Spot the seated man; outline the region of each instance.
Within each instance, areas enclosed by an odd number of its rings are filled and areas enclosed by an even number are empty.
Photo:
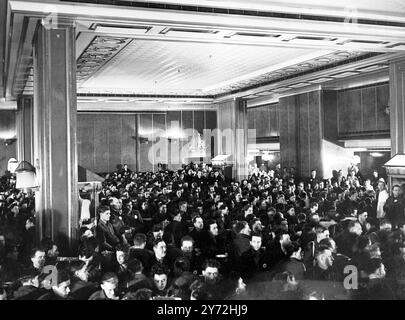
[[[40,288],[40,278],[41,272],[34,270],[20,277],[19,281],[21,285],[14,293],[14,300],[36,300],[48,292],[48,290],[44,288]]]
[[[250,236],[251,230],[249,224],[245,221],[238,221],[235,227],[235,230],[237,233],[233,241],[233,252],[236,258],[240,257],[240,256],[250,248]]]
[[[74,261],[70,264],[71,280],[71,287],[70,296],[75,300],[88,300],[93,293],[97,291],[98,284],[89,281],[89,274],[87,270],[87,264],[83,261]]]
[[[31,262],[30,270],[35,271],[42,272],[45,262],[46,258],[46,254],[44,249],[37,247],[36,247],[31,250],[30,258]]]
[[[118,245],[116,248],[116,253],[115,257],[116,257],[115,261],[113,263],[112,270],[117,276],[119,280],[119,287],[122,288],[126,287],[130,277],[130,274],[128,270],[128,255],[129,247],[126,245]]]
[[[152,289],[152,282],[147,277],[144,273],[144,271],[143,266],[141,261],[135,258],[129,262],[128,265],[128,270],[130,274],[130,280],[127,284],[127,291],[130,292],[135,292],[139,289],[145,288],[150,289]]]
[[[154,255],[152,259],[152,265],[158,264],[163,265],[170,271],[171,270],[171,266],[166,255],[167,249],[166,244],[163,240],[158,238],[154,242],[153,247]]]
[[[203,263],[202,260],[201,253],[198,251],[194,249],[194,240],[191,236],[185,235],[181,240],[181,246],[182,256],[187,258],[190,262],[190,270],[191,272],[195,272],[197,274],[201,272],[201,267]]]
[[[151,275],[153,282],[154,285],[152,290],[155,296],[165,297],[168,293],[167,290],[169,286],[168,285],[168,270],[164,265],[156,264],[152,267]]]
[[[41,241],[41,247],[45,250],[46,256],[45,261],[45,265],[54,265],[56,264],[59,253],[58,247],[54,241],[53,241],[49,238],[43,238]]]
[[[115,273],[109,272],[103,275],[101,281],[101,290],[97,291],[93,294],[90,296],[89,300],[119,300],[119,296],[115,293],[118,288],[118,278]]]
[[[266,248],[265,255],[265,261],[267,265],[268,270],[270,270],[279,263],[283,260],[287,259],[287,253],[286,248],[291,242],[290,237],[287,231],[279,229],[276,233],[274,241]]]
[[[281,263],[277,269],[277,272],[281,272],[281,273],[286,271],[292,274],[296,280],[302,280],[305,278],[306,268],[303,262],[303,254],[302,249],[297,242],[292,242],[287,248],[287,255],[289,258],[285,261]]]
[[[250,247],[247,251],[243,253],[239,260],[240,261],[236,261],[236,267],[245,281],[249,281],[253,277],[266,270],[267,266],[265,261],[264,248],[262,248],[262,235],[259,233],[253,233],[250,238]]]
[[[107,206],[101,206],[98,211],[99,211],[99,218],[98,223],[96,229],[96,237],[100,247],[100,251],[113,251],[116,246],[120,243],[120,237],[116,234],[113,226],[110,222],[110,208]]]
[[[134,237],[133,242],[134,243],[132,247],[130,247],[129,256],[129,261],[133,260],[134,259],[139,259],[142,263],[144,270],[144,271],[147,275],[150,271],[152,266],[152,260],[154,253],[151,251],[145,248],[147,239],[145,234],[141,233],[137,233]]]
[[[308,271],[308,277],[313,280],[326,281],[334,282],[336,279],[332,268],[333,262],[333,258],[332,251],[328,248],[320,247],[315,257],[314,266],[310,273]]]
[[[70,276],[66,271],[62,269],[63,270],[57,270],[56,274],[52,282],[52,286],[49,292],[38,298],[38,300],[70,300],[69,296],[70,290]]]

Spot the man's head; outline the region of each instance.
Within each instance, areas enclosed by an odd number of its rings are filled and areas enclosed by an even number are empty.
[[[332,252],[330,249],[326,248],[323,248],[318,251],[318,253],[315,259],[318,266],[320,268],[324,270],[326,270],[331,267],[333,263],[333,259]]]
[[[118,211],[120,211],[122,208],[122,201],[119,199],[115,197],[111,197],[109,201],[109,203],[111,210]]]
[[[63,298],[66,298],[70,292],[70,277],[68,273],[64,270],[58,270],[57,275],[57,283],[53,284],[52,289],[55,294]]]
[[[153,249],[155,256],[157,260],[162,260],[166,255],[166,243],[160,238],[156,239],[155,239],[153,243]]]
[[[393,197],[397,198],[397,196],[398,198],[401,192],[401,187],[398,185],[394,185],[392,188],[392,193]]]
[[[328,237],[329,238],[325,238],[319,242],[319,247],[322,248],[327,248],[333,252],[331,253],[336,253],[337,251],[337,247],[336,243],[333,239]]]
[[[58,247],[50,238],[43,238],[41,242],[41,247],[45,250],[47,258],[55,258],[59,256],[59,252]]]
[[[152,232],[154,239],[162,238],[164,233],[164,229],[161,223],[157,223],[159,224],[155,224],[152,228]]]
[[[118,300],[116,295],[115,292],[118,286],[118,278],[116,274],[112,272],[108,272],[103,275],[101,281],[101,287],[104,293],[108,299]]]
[[[204,263],[203,268],[202,275],[204,276],[205,282],[210,284],[214,284],[218,281],[219,277],[219,275],[220,263],[213,259],[209,259]]]
[[[329,238],[329,232],[328,228],[324,227],[320,225],[318,225],[315,229],[316,236],[318,244],[322,239]]]
[[[294,258],[298,260],[300,260],[303,258],[303,254],[302,249],[298,242],[291,242],[286,248],[287,254],[290,258]]]
[[[186,201],[180,201],[179,204],[179,211],[183,213],[186,213],[187,211],[188,205]]]
[[[362,233],[362,228],[359,222],[357,221],[350,221],[348,225],[348,229],[350,233],[357,234],[355,235],[360,236]]]
[[[118,245],[116,249],[116,258],[117,262],[121,265],[126,263],[128,258],[128,247],[123,245]]]
[[[238,233],[243,234],[249,236],[250,236],[251,230],[249,224],[245,221],[238,221],[235,227]]]
[[[84,261],[78,260],[80,261],[75,261],[71,262],[70,267],[70,271],[72,275],[78,278],[83,281],[87,282],[89,277],[89,273],[87,269],[87,265]]]
[[[168,281],[168,271],[164,266],[160,265],[154,265],[152,268],[152,275],[154,284],[159,291],[162,291],[166,289]]]
[[[387,190],[386,189],[386,185],[384,181],[379,181],[378,183],[378,187],[379,191]]]
[[[209,220],[207,223],[208,228],[208,232],[213,236],[215,237],[218,236],[219,233],[218,226],[215,220]]]
[[[146,245],[147,239],[146,235],[142,233],[136,233],[133,239],[134,247],[140,249],[144,249]]]
[[[248,204],[243,208],[244,216],[247,217],[249,215],[253,214],[253,206],[249,204]]]
[[[31,261],[34,268],[40,270],[43,268],[45,261],[45,255],[46,257],[45,250],[37,247],[32,249],[30,256]]]
[[[192,237],[188,236],[184,236],[181,240],[181,248],[182,252],[186,255],[190,255],[193,251],[194,247],[194,241]]]
[[[197,215],[192,218],[192,220],[193,224],[196,230],[201,231],[203,228],[204,227],[203,220],[200,215]]]
[[[284,230],[278,230],[276,233],[276,235],[275,240],[279,242],[281,246],[281,247],[286,248],[291,242],[289,233]]]
[[[385,278],[386,274],[385,266],[384,265],[381,258],[371,258],[366,269],[369,276],[369,279],[381,279]]]
[[[258,251],[261,248],[262,244],[262,235],[258,233],[255,233],[251,235],[250,244],[254,251]]]
[[[363,225],[367,222],[368,214],[368,212],[367,211],[363,211],[358,214],[358,218],[359,222]]]
[[[110,219],[111,214],[110,209],[108,206],[101,206],[98,210],[100,219],[102,222],[107,223]]]

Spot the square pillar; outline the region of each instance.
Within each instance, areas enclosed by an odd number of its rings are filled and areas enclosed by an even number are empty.
[[[34,106],[33,110],[34,136],[33,164],[36,168],[40,187],[36,194],[37,223],[40,238],[47,236],[58,242],[63,255],[68,255],[75,246],[77,237],[78,195],[78,186],[76,132],[77,113],[76,86],[75,28],[73,24],[65,22],[54,27],[40,25],[34,40]]]
[[[398,154],[405,154],[405,59],[400,60],[390,62],[389,72],[390,92],[390,125],[391,147],[391,156]]]

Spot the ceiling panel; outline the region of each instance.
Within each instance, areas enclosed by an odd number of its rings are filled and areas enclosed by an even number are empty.
[[[261,47],[257,46],[188,42],[182,42],[143,40],[136,39],[131,42],[91,77],[80,85],[79,91],[103,91],[107,92],[121,90],[127,91],[137,94],[179,94],[206,95],[216,89],[235,83],[248,84],[249,79],[287,66],[332,53],[332,50],[323,50]]]

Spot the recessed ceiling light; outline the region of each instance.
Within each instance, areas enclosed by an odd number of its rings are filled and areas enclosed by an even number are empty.
[[[349,71],[340,73],[336,74],[330,76],[332,77],[337,78],[342,78],[350,76],[357,75],[359,74],[359,72],[353,71]]]
[[[373,71],[386,68],[387,67],[388,67],[387,65],[379,64],[375,65],[373,65],[361,68],[356,69],[356,71],[367,72]]]
[[[256,95],[261,96],[265,96],[270,94],[274,92],[272,91],[265,91],[257,93],[256,94]]]
[[[330,77],[321,77],[323,78],[312,79],[314,80],[309,80],[310,83],[320,83],[332,80],[334,79]]]
[[[301,82],[302,83],[292,84],[294,85],[289,85],[290,88],[297,88],[304,87],[310,85],[309,83]]]
[[[287,87],[283,87],[281,88],[277,88],[272,91],[276,92],[282,92],[290,90],[292,88]]]
[[[383,153],[377,152],[373,152],[369,154],[373,157],[378,157],[376,158],[381,157],[385,156],[384,155]]]

